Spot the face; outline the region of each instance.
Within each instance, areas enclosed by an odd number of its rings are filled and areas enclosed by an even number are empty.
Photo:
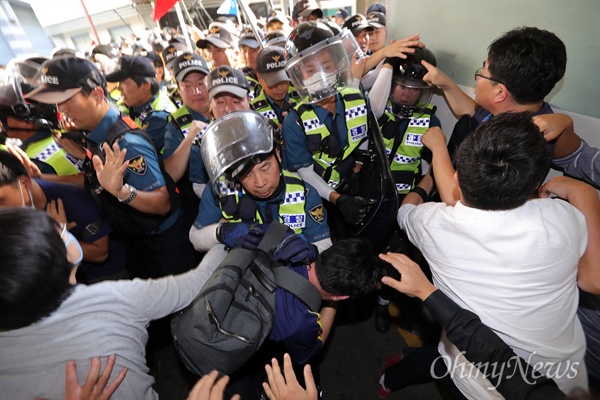
[[[220,118],[225,115],[233,111],[240,110],[250,110],[250,106],[248,97],[241,98],[229,93],[221,93],[213,98],[210,102],[211,110],[214,117],[216,119]]]
[[[98,110],[98,105],[97,101],[102,101],[96,97],[100,95],[93,92],[86,96],[80,92],[64,102],[58,104],[58,108],[59,112],[63,113],[66,118],[71,121],[74,127],[78,129],[82,129],[91,130],[95,128],[98,119],[96,114]],[[101,88],[96,88],[95,91],[101,91]]]
[[[220,48],[215,46],[208,42],[208,46],[206,50],[207,55],[207,59],[211,64],[213,68],[224,65],[233,67],[235,64],[234,60],[230,58],[230,53],[231,49],[226,49]]]
[[[208,114],[210,107],[208,99],[207,76],[199,72],[191,72],[185,76],[183,80],[179,84],[180,94],[185,105],[189,108],[201,114]]]
[[[273,21],[268,25],[267,29],[267,33],[270,33],[274,31],[281,30],[283,29],[283,23],[280,21]]]
[[[422,93],[422,89],[411,88],[404,86],[400,84],[396,84],[393,88],[392,96],[393,102],[403,105],[410,106],[415,105]]]
[[[130,78],[120,81],[119,87],[123,97],[125,104],[130,107],[135,107],[140,106],[146,102],[151,97],[150,88],[150,83],[144,83],[139,86]]]
[[[280,182],[280,168],[275,156],[272,156],[258,164],[254,165],[249,171],[240,177],[240,182],[244,187],[245,190],[253,196],[264,199],[268,198],[274,194]]]
[[[356,40],[360,47],[363,52],[367,51],[369,47],[369,33],[370,33],[368,29],[364,29],[364,30],[360,32],[357,36],[355,36]]]
[[[248,46],[242,45],[240,49],[241,49],[241,52],[242,60],[245,64],[247,66],[251,68],[256,69],[256,62],[257,56],[260,50],[260,46],[256,48],[252,48]]]
[[[386,36],[386,31],[385,27],[381,28],[377,28],[369,34],[369,48],[373,53],[381,49],[385,46]]]
[[[498,85],[496,82],[480,77],[476,77],[475,92],[475,98],[478,104],[479,104],[484,108],[491,111],[494,109],[492,100],[495,94],[494,88]],[[486,77],[491,77],[491,74],[489,70],[489,60],[485,60],[483,64],[480,74]]]
[[[343,17],[339,16],[335,16],[334,18],[334,22],[341,27],[343,26],[345,19]]]
[[[31,207],[31,200],[27,191],[30,187],[30,183],[29,178],[25,177],[19,177],[17,182],[13,184],[8,184],[0,187],[0,207],[21,207],[23,204],[23,199],[26,207]]]
[[[156,67],[155,66],[156,72],[156,76],[159,83],[163,81],[164,79],[164,67],[160,66]]]
[[[316,73],[321,71],[327,74],[331,74],[336,72],[336,65],[334,60],[331,55],[327,52],[323,52],[311,58],[304,63],[302,67],[302,75],[303,79],[309,78]]]
[[[281,81],[276,84],[270,87],[263,78],[258,74],[258,79],[260,84],[264,90],[267,95],[277,102],[283,101],[286,97],[288,92],[289,86],[289,81]]]

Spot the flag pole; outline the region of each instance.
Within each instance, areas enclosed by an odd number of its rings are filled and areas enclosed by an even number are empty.
[[[193,53],[194,52],[194,48],[192,47],[187,29],[187,27],[184,20],[179,2],[175,3],[175,8],[179,23],[182,29],[182,33],[183,33],[186,45],[187,46],[189,51]]]
[[[239,7],[243,13],[253,32],[259,44],[261,49],[264,48],[264,45],[260,38],[257,19],[255,15],[248,5],[245,2],[245,0],[237,0]]]

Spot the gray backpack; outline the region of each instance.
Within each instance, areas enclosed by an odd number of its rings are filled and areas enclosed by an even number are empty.
[[[215,369],[223,374],[230,374],[242,366],[260,347],[269,335],[273,325],[275,316],[276,288],[280,287],[293,294],[305,303],[310,310],[319,312],[321,301],[320,294],[314,285],[297,273],[271,260],[271,255],[282,239],[288,227],[278,223],[272,223],[257,249],[251,250],[241,248],[231,250],[206,283],[194,301],[171,320],[171,329],[176,349],[187,368],[198,375],[204,375]]]

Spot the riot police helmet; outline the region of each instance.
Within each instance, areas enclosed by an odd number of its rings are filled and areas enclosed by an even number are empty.
[[[392,104],[392,112],[397,115],[403,118],[408,118],[412,116],[414,112],[426,106],[431,99],[433,92],[433,88],[422,79],[429,72],[421,63],[422,59],[436,66],[436,61],[435,56],[431,50],[424,48],[416,48],[414,53],[409,55],[394,66],[390,96],[390,100]]]
[[[227,114],[211,123],[204,132],[201,144],[202,158],[215,191],[219,192],[219,185],[223,183],[223,178],[229,181],[234,181],[252,166],[259,163],[272,155],[277,145],[277,134],[271,122],[260,114],[251,110],[238,110]]]

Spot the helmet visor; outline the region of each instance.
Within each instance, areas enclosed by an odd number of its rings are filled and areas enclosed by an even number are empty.
[[[201,147],[202,158],[212,184],[217,185],[220,177],[225,175],[229,178],[235,177],[243,168],[243,161],[257,155],[270,153],[273,149],[273,135],[271,126],[266,119],[254,111],[241,110],[232,112],[213,122],[208,126],[203,136]]]
[[[422,81],[406,79],[398,79],[394,78],[392,82],[392,87],[390,93],[390,100],[393,104],[406,107],[414,108],[421,108],[427,105],[431,99],[432,95],[432,88]]]
[[[316,45],[310,47],[303,52],[299,53],[287,62],[286,67],[286,71],[296,89],[303,100],[312,103],[324,100],[336,94],[338,88],[347,86],[350,80],[350,65],[346,51],[340,37],[335,37],[323,41]]]

